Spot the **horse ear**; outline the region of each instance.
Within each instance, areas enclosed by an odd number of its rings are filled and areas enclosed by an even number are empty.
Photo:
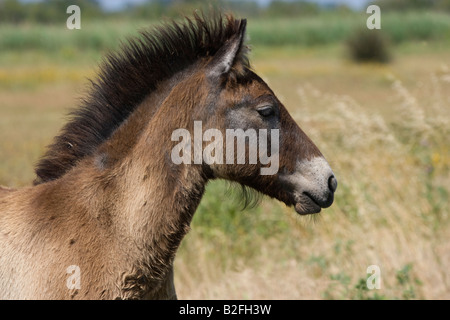
[[[228,73],[233,65],[235,61],[242,46],[245,34],[247,19],[243,19],[238,22],[239,26],[238,32],[233,36],[217,51],[212,60],[207,66],[208,74],[210,78],[216,78]]]

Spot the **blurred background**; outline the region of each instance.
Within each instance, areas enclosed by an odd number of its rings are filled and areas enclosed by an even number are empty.
[[[300,126],[314,141],[331,164],[339,182],[334,205],[316,216],[300,217],[293,210],[274,200],[264,198],[260,206],[243,210],[238,196],[221,181],[211,182],[192,223],[192,229],[183,242],[175,261],[175,280],[179,298],[186,299],[450,299],[450,219],[449,215],[450,171],[450,0],[308,1],[233,1],[131,0],[127,1],[59,0],[35,1],[0,0],[0,185],[15,187],[29,186],[34,178],[34,165],[65,122],[67,112],[78,105],[103,56],[140,30],[165,19],[189,15],[196,9],[222,8],[248,20],[248,42],[251,48],[250,59],[254,70],[269,84]],[[67,6],[77,4],[81,10],[81,30],[69,30],[66,26]],[[371,15],[365,12],[370,4],[379,5],[381,12],[381,30],[368,30],[365,23]],[[371,290],[366,286],[367,267],[377,265],[381,273],[381,288]]]

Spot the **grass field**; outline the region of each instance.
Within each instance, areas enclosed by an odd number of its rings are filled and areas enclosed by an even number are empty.
[[[14,25],[0,25],[0,51],[37,49],[45,52],[60,53],[64,59],[70,59],[70,52],[89,49],[97,51],[117,47],[119,39],[129,35],[135,34],[137,30],[159,21],[131,21],[125,20],[97,21],[83,20],[80,32],[69,30],[65,27],[64,21],[59,25],[44,25],[26,24],[18,26]],[[294,19],[275,18],[270,20],[264,19],[253,19],[248,26],[248,31],[253,45],[261,46],[316,46],[343,42],[354,30],[366,27],[367,14],[350,12],[338,14],[333,12],[325,13],[319,15],[301,17]],[[415,40],[421,41],[438,40],[444,40],[450,38],[450,21],[447,14],[435,12],[405,12],[401,13],[389,12],[383,14],[381,32],[385,33],[393,42],[400,43]]]
[[[335,203],[316,217],[300,217],[277,201],[264,199],[260,206],[242,211],[236,198],[222,181],[210,183],[192,224],[192,229],[183,242],[175,262],[175,280],[179,298],[190,299],[450,299],[450,116],[450,42],[447,16],[438,15],[436,19],[424,19],[423,25],[432,24],[426,36],[407,36],[408,27],[389,27],[395,18],[386,19],[382,30],[390,35],[405,30],[393,47],[393,61],[389,64],[355,64],[347,59],[342,41],[356,22],[330,22],[345,31],[319,43],[299,42],[279,38],[291,39],[298,35],[275,35],[271,31],[294,22],[307,29],[306,22],[273,21],[274,24],[249,21],[253,67],[270,85],[301,127],[318,146],[329,161],[339,181]],[[30,184],[34,177],[32,167],[63,123],[68,109],[75,106],[87,83],[86,78],[94,76],[101,55],[108,48],[115,48],[119,37],[132,32],[141,22],[118,25],[113,23],[92,27],[94,36],[90,41],[84,33],[77,34],[79,45],[69,39],[76,36],[53,26],[0,26],[0,185],[19,187]],[[366,285],[367,267],[378,265],[381,272],[381,290],[369,290]],[[416,13],[404,20],[420,29]],[[324,19],[317,22],[317,30],[325,35]],[[30,44],[26,38],[41,37],[47,40]],[[76,32],[89,32],[88,26]]]

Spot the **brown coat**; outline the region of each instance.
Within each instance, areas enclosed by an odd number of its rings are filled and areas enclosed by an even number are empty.
[[[173,281],[173,260],[181,241],[187,232],[208,180],[219,178],[234,181],[294,206],[299,214],[315,213],[332,204],[336,181],[331,170],[318,149],[300,129],[270,89],[251,69],[245,54],[244,38],[246,21],[214,14],[212,18],[198,17],[146,32],[141,39],[131,40],[121,53],[109,56],[83,105],[72,114],[73,118],[62,130],[37,167],[35,185],[17,190],[0,188],[0,299],[176,299]],[[176,142],[170,139],[175,129],[184,128],[192,132],[194,121],[202,121],[204,129],[215,128],[223,132],[230,128],[276,129],[280,131],[279,171],[272,175],[259,175],[262,164],[174,164],[170,155]],[[80,286],[71,286],[74,275]]]

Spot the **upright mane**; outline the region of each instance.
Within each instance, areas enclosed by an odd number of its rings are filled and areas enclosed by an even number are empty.
[[[82,99],[82,105],[70,113],[70,120],[56,137],[36,166],[35,170],[37,177],[33,184],[38,184],[57,179],[62,176],[75,165],[81,159],[93,153],[129,116],[144,99],[148,95],[155,90],[159,82],[169,78],[178,72],[204,57],[212,56],[231,38],[238,33],[243,20],[237,20],[232,16],[213,13],[209,18],[195,13],[193,19],[187,18],[180,22],[171,21],[165,24],[142,31],[139,37],[134,37],[124,44],[118,52],[108,54],[101,64],[97,79],[91,82],[90,89],[86,97]],[[240,52],[238,58],[240,63],[249,68],[248,60],[244,53]]]

